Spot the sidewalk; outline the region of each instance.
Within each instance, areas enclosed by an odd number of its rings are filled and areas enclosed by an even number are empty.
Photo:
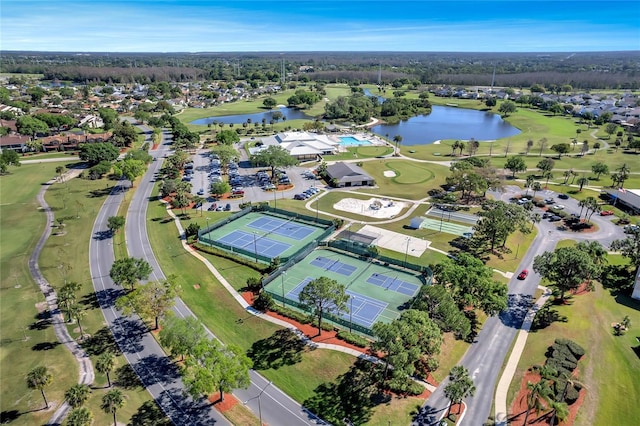
[[[497,386],[495,394],[495,421],[497,426],[506,426],[508,423],[508,417],[507,396],[508,390],[517,368],[521,356],[524,350],[529,332],[534,318],[539,309],[544,305],[551,295],[551,291],[547,287],[539,286],[544,292],[528,312],[522,325],[503,373]]]

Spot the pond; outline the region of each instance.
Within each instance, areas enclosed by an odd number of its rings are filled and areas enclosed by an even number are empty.
[[[252,123],[258,123],[262,124],[262,120],[265,119],[265,123],[268,125],[273,118],[273,113],[276,111],[280,111],[287,120],[302,119],[314,119],[298,109],[284,107],[282,108],[257,113],[233,115],[208,117],[195,120],[190,123],[196,125],[207,125],[210,123],[220,122],[226,124],[241,124],[250,119]]]
[[[416,116],[392,125],[382,124],[370,128],[374,133],[391,139],[396,135],[402,136],[402,144],[407,146],[429,144],[444,139],[454,139],[465,140],[474,139],[480,142],[499,139],[516,135],[522,132],[503,120],[500,115],[489,112],[446,106],[433,106],[431,114]],[[365,94],[369,96],[375,96],[366,89]],[[376,96],[382,102],[384,98]]]

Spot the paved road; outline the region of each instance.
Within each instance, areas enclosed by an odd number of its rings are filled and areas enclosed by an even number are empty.
[[[126,243],[130,256],[145,259],[151,266],[153,270],[149,280],[161,280],[165,277],[153,253],[148,237],[146,223],[146,212],[153,186],[154,177],[161,167],[164,156],[170,149],[171,139],[171,133],[163,132],[163,143],[151,154],[156,158],[140,181],[131,201],[125,224]],[[250,370],[251,384],[247,389],[234,390],[234,394],[240,401],[245,403],[257,416],[261,410],[263,421],[268,425],[308,425],[323,424],[313,414],[309,412],[274,385],[265,386],[270,382],[258,373]],[[176,304],[173,310],[177,316],[184,318],[194,315],[181,299],[176,299]],[[215,414],[220,415],[214,410],[209,410],[211,415]],[[151,132],[148,128],[142,127],[144,131]],[[258,401],[257,396],[265,389]]]
[[[175,425],[193,425],[230,424],[227,420],[210,406],[206,400],[194,401],[183,394],[184,386],[178,369],[168,360],[162,349],[137,317],[125,317],[113,306],[122,289],[115,285],[109,276],[109,271],[114,260],[112,241],[107,229],[107,219],[111,216],[115,216],[125,193],[124,188],[129,185],[120,180],[120,184],[115,186],[103,205],[94,224],[93,237],[90,243],[90,268],[95,291],[107,323],[125,357],[140,378],[143,384]]]
[[[470,371],[476,387],[475,397],[466,399],[467,409],[462,425],[481,425],[489,418],[495,388],[504,360],[533,300],[533,296],[542,278],[533,271],[533,258],[546,251],[553,251],[559,240],[566,239],[598,241],[606,247],[615,239],[624,238],[622,230],[611,222],[611,217],[594,216],[590,219],[599,227],[598,231],[592,233],[580,234],[569,231],[559,231],[556,223],[544,220],[538,224],[539,232],[528,251],[522,254],[522,259],[517,271],[527,269],[531,272],[525,281],[518,281],[515,274],[509,283],[508,309],[498,316],[489,317],[473,343],[463,357],[460,363]],[[444,381],[428,399],[422,409],[422,413],[413,424],[422,425],[435,425],[444,414],[449,403],[442,390],[448,381]],[[580,213],[580,209],[575,199],[561,200],[569,213]],[[521,189],[507,188],[506,192],[494,196],[508,202],[509,198],[521,193]],[[558,193],[551,191],[535,194],[544,198],[551,197],[557,198]]]

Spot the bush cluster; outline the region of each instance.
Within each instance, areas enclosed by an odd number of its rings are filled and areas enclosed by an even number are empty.
[[[364,348],[368,346],[370,342],[365,338],[356,334],[341,330],[337,333],[337,337],[342,340],[353,345]]]
[[[264,273],[268,272],[270,265],[266,265],[261,263],[250,260],[218,248],[206,245],[200,243],[196,243],[192,246],[198,250],[209,254],[232,260],[238,263],[249,267],[259,272]]]

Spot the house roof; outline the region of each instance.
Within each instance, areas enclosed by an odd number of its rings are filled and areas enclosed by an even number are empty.
[[[373,178],[365,172],[362,168],[351,163],[338,162],[334,164],[327,167],[327,172],[331,179],[336,179],[340,182],[357,182],[369,180],[373,180]]]
[[[26,144],[31,138],[30,136],[14,135],[8,135],[4,136],[0,136],[0,146],[9,146]]]

